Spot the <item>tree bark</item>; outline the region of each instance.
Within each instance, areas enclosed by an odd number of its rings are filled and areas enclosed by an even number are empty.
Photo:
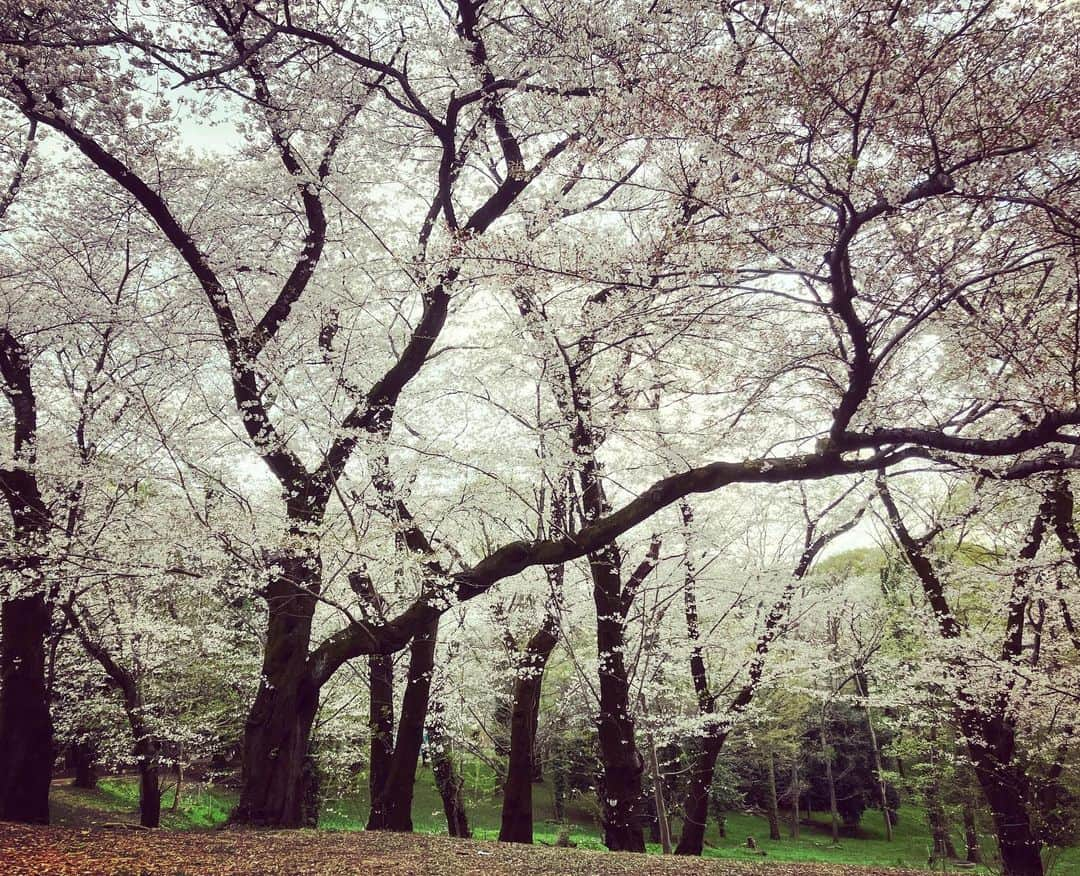
[[[836,789],[832,763],[832,757],[826,735],[825,714],[823,709],[819,728],[820,744],[826,772],[826,779],[829,795],[830,819],[831,836],[834,845],[839,843],[839,828],[840,820],[838,811]]]
[[[311,809],[305,802],[309,792],[310,772],[306,767],[311,729],[318,706],[319,687],[308,662],[311,627],[321,570],[317,554],[301,551],[282,555],[275,561],[280,570],[272,576],[267,589],[269,618],[260,687],[246,722],[242,748],[241,792],[239,801],[231,816],[231,822],[260,826],[291,827],[313,826]]]
[[[664,855],[671,855],[673,850],[669,817],[665,799],[663,777],[660,767],[655,742],[650,732],[647,737],[647,746],[650,770],[653,787],[653,797],[660,844]]]
[[[966,859],[968,863],[977,864],[982,863],[982,859],[974,807],[969,799],[965,799],[962,809],[965,835]]]
[[[701,855],[704,847],[704,835],[707,825],[709,806],[709,796],[715,769],[715,764],[724,741],[722,736],[711,735],[703,739],[694,755],[690,768],[684,807],[684,814],[682,830],[676,850],[677,855]]]
[[[857,691],[863,698],[868,730],[874,762],[875,774],[878,784],[887,842],[893,842],[893,825],[888,803],[887,786],[884,776],[882,759],[872,715],[869,698],[867,674],[859,670],[855,676]]]
[[[775,769],[775,755],[770,751],[767,758],[768,798],[768,812],[769,834],[770,840],[779,841],[781,837],[779,818],[779,810]]]
[[[792,800],[791,811],[790,836],[794,839],[798,840],[800,836],[800,801],[801,791],[798,772],[798,765],[796,757],[793,757],[791,775],[791,787],[790,791]]]
[[[138,768],[140,782],[139,787],[140,792],[139,799],[140,823],[143,827],[156,828],[160,826],[161,801],[161,794],[156,747],[151,744],[142,746],[136,746],[139,759]]]
[[[94,747],[92,743],[77,738],[70,746],[70,757],[74,772],[73,786],[84,789],[96,789],[98,779]]]
[[[1007,712],[1009,688],[1007,684],[988,705],[976,701],[968,691],[961,689],[957,720],[967,741],[968,753],[992,814],[1005,876],[1043,876],[1041,842],[1032,825],[1028,805],[1030,785],[1022,766],[1015,761],[1016,729]],[[935,532],[917,538],[908,530],[888,488],[884,474],[878,474],[877,488],[898,541],[910,565],[917,575],[937,621],[941,638],[948,640],[961,637],[961,627],[947,600],[944,584],[925,552]],[[1066,481],[1061,480],[1046,493],[1031,525],[1030,533],[1018,556],[1021,563],[1034,559],[1038,554],[1048,522],[1052,522],[1064,548],[1070,550],[1071,538],[1063,514],[1070,507]],[[1014,574],[1013,592],[1010,597],[1001,652],[1002,660],[1018,660],[1023,650],[1023,629],[1027,597],[1025,583],[1027,568],[1022,564]]]
[[[19,591],[10,593],[0,608],[0,820],[47,824],[49,820],[49,794],[54,756],[46,665],[46,642],[51,624],[53,594],[48,592],[43,579],[41,553],[53,521],[44,501],[33,468],[36,461],[37,409],[29,356],[19,340],[5,328],[0,328],[0,388],[11,406],[14,423],[11,457],[19,461],[16,467],[0,469],[0,487],[12,516],[12,539],[4,560],[13,578],[22,579]]]
[[[369,675],[369,721],[370,737],[369,800],[373,802],[381,797],[384,793],[393,758],[394,744],[394,671],[392,655],[375,654],[368,657]],[[372,829],[370,822],[367,829]]]
[[[53,761],[52,724],[48,704],[45,673],[45,641],[50,626],[51,612],[44,593],[3,601],[0,640],[0,820],[45,824],[49,822],[49,792]]]
[[[431,750],[431,760],[437,788],[441,796],[450,836],[469,839],[471,835],[463,798],[463,781],[456,771],[448,749],[449,741],[446,735],[442,703],[437,701],[431,704],[431,717],[428,723],[428,737]]]
[[[1041,858],[1041,843],[1032,825],[1028,807],[1030,787],[1027,777],[1021,767],[1012,762],[1012,754],[1015,744],[1015,730],[1007,720],[968,717],[964,724],[965,733],[968,737],[968,751],[974,765],[974,771],[988,803],[993,819],[1005,876],[1043,876],[1044,871]],[[981,726],[979,733],[971,733],[966,724],[975,719]]]
[[[603,770],[601,806],[605,845],[612,851],[645,852],[644,836],[640,821],[640,809],[643,797],[642,776],[644,764],[636,746],[635,725],[630,708],[630,686],[624,658],[624,630],[626,610],[623,605],[621,578],[619,573],[617,548],[612,547],[590,557],[597,619],[597,644],[599,663],[600,712],[597,717],[598,733]]]
[[[382,794],[373,801],[368,823],[368,830],[389,830],[410,833],[413,828],[411,812],[417,768],[423,741],[423,736],[428,710],[438,631],[438,618],[435,618],[423,633],[414,638],[410,646],[410,657],[393,755]]]
[[[533,843],[532,783],[537,772],[535,743],[543,678],[548,660],[558,641],[557,619],[548,612],[540,629],[530,638],[518,663],[512,698],[509,759],[504,789],[499,840],[506,842]]]

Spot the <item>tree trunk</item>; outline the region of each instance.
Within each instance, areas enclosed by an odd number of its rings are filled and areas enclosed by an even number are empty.
[[[949,824],[940,797],[940,791],[936,776],[931,778],[926,790],[927,806],[927,817],[931,832],[933,845],[932,850],[932,859],[955,859],[957,855],[953,844]]]
[[[156,828],[160,826],[161,796],[158,768],[154,754],[148,754],[145,760],[140,757],[139,768],[140,789],[139,801],[140,823],[143,827]]]
[[[617,550],[606,549],[599,554],[590,555],[594,586],[594,600],[597,612],[597,641],[599,662],[600,712],[597,718],[598,734],[603,770],[601,805],[605,845],[612,851],[645,852],[645,845],[639,810],[643,798],[642,783],[643,761],[636,747],[634,722],[630,710],[629,682],[624,657],[624,611]]]
[[[798,766],[797,759],[793,758],[791,774],[791,811],[790,834],[791,838],[798,840],[800,836],[800,801],[801,791],[798,772]]]
[[[183,782],[183,765],[177,762],[176,769],[176,781],[173,799],[169,810],[174,813],[178,811],[179,807]]]
[[[770,751],[767,758],[768,798],[768,812],[769,834],[770,840],[779,841],[781,837],[779,819],[779,811],[775,769],[775,755]]]
[[[368,830],[389,830],[409,833],[413,829],[411,812],[417,768],[423,741],[423,735],[428,709],[438,630],[438,619],[435,619],[424,633],[414,638],[411,644],[406,686],[403,696],[393,756],[382,795],[373,800],[368,823]]]
[[[664,794],[663,777],[661,772],[654,740],[651,733],[647,736],[647,743],[651,776],[653,787],[653,796],[656,813],[656,821],[663,854],[670,855],[673,850],[669,818]]]
[[[4,600],[0,614],[0,820],[45,824],[49,822],[49,793],[53,759],[53,729],[49,710],[45,672],[45,641],[49,631],[51,612],[44,593]]]
[[[1041,859],[1041,843],[1033,827],[1027,806],[1030,788],[1022,767],[1011,762],[1015,741],[1015,731],[1007,721],[968,714],[962,721],[974,770],[992,814],[1005,876],[1043,876],[1044,871]]]
[[[982,859],[974,807],[969,799],[965,799],[962,809],[965,836],[966,856],[967,862],[974,864],[982,864]]]
[[[98,779],[94,747],[91,742],[82,740],[80,730],[79,737],[70,745],[70,757],[74,772],[73,786],[85,789],[96,789]]]
[[[839,826],[840,822],[837,803],[836,788],[832,765],[832,758],[827,741],[824,712],[823,712],[820,725],[820,743],[826,771],[826,778],[829,796],[831,836],[834,845],[839,844]]]
[[[0,470],[0,487],[11,513],[12,531],[5,549],[8,573],[13,583],[0,608],[0,820],[47,824],[49,820],[49,792],[54,754],[44,645],[50,631],[53,593],[47,592],[43,580],[40,553],[53,523],[32,468],[36,462],[37,406],[31,375],[31,359],[19,340],[5,328],[0,328],[0,378],[13,415],[13,442],[9,452],[21,465]]]
[[[692,760],[684,805],[684,815],[682,831],[675,853],[679,855],[702,855],[709,808],[709,796],[715,769],[715,764],[723,743],[723,738],[706,737],[701,743]]]
[[[436,702],[431,705],[431,718],[428,724],[428,736],[431,753],[431,760],[437,788],[442,800],[450,837],[471,838],[463,796],[463,781],[456,771],[449,753],[449,741],[446,735],[442,703]]]
[[[519,662],[513,691],[510,724],[510,744],[508,768],[504,788],[499,840],[506,842],[533,843],[532,783],[537,772],[535,746],[543,675],[549,658],[557,642],[557,621],[548,613],[542,626],[529,640]]]
[[[370,739],[369,800],[374,801],[384,794],[387,779],[391,766],[394,748],[394,671],[392,655],[373,654],[368,656],[369,676],[369,719]]]
[[[893,827],[891,814],[889,808],[887,792],[887,784],[884,777],[882,759],[869,701],[867,677],[864,673],[858,672],[855,677],[859,695],[864,698],[865,713],[874,762],[875,772],[879,787],[879,791],[885,829],[886,839],[889,843],[893,841]]]
[[[319,690],[308,661],[311,627],[320,577],[320,564],[317,555],[304,552],[282,556],[275,561],[281,571],[273,575],[267,589],[269,619],[260,686],[246,722],[242,747],[241,791],[239,801],[230,818],[234,823],[288,828],[314,826],[308,803],[311,775],[307,762],[311,729],[318,706]]]

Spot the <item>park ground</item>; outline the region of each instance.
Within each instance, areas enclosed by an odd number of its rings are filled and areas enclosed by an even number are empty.
[[[471,777],[468,804],[475,842],[448,839],[439,799],[428,769],[418,779],[414,813],[416,835],[361,832],[368,805],[362,795],[327,804],[318,831],[271,831],[211,830],[223,823],[236,797],[225,788],[189,784],[174,812],[171,790],[163,798],[163,830],[137,831],[137,786],[130,777],[105,778],[94,792],[75,789],[63,778],[54,783],[52,797],[53,827],[43,828],[0,823],[0,874],[92,874],[96,876],[168,874],[424,874],[516,874],[700,874],[706,876],[892,876],[926,871],[930,839],[923,812],[904,806],[893,842],[885,841],[877,812],[868,812],[857,837],[845,837],[834,847],[823,818],[803,823],[799,841],[786,838],[770,842],[765,819],[748,813],[730,813],[725,838],[711,824],[703,860],[617,855],[602,850],[595,814],[586,799],[569,808],[569,840],[576,848],[555,848],[559,827],[551,821],[551,788],[546,784],[536,785],[536,846],[497,844],[499,800],[480,773]],[[1080,850],[1051,851],[1050,874],[1080,873]],[[980,868],[976,871],[950,866],[948,872],[993,872]],[[751,835],[760,851],[746,847]]]

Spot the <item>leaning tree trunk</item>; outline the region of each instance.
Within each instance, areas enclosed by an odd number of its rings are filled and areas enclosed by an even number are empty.
[[[406,686],[403,696],[393,756],[382,794],[373,801],[367,829],[411,832],[413,828],[411,813],[417,767],[423,742],[423,732],[427,716],[437,640],[438,622],[437,617],[423,633],[414,638],[411,644]]]
[[[47,824],[49,820],[49,791],[53,758],[53,731],[48,702],[45,671],[45,642],[50,626],[51,612],[44,593],[4,601],[0,613],[0,750],[0,820]]]
[[[702,740],[691,762],[684,805],[684,814],[682,830],[676,850],[677,855],[702,855],[709,808],[709,797],[717,759],[724,741],[723,736],[713,733]]]
[[[976,776],[985,796],[993,818],[1003,869],[1005,876],[1043,876],[1044,870],[1041,858],[1041,843],[1032,824],[1028,807],[1031,786],[1023,769],[1012,761],[1015,744],[1015,730],[1007,720],[967,712],[960,721],[968,740],[968,749]]]
[[[230,818],[235,823],[290,828],[312,826],[317,817],[309,807],[312,772],[308,763],[310,732],[318,706],[319,688],[308,661],[312,620],[320,578],[320,561],[314,553],[299,552],[277,558],[280,571],[272,577],[267,589],[269,619],[260,686],[245,725],[243,742],[240,799]]]
[[[431,760],[437,788],[442,800],[450,837],[471,838],[463,796],[464,781],[456,772],[449,751],[449,740],[445,731],[444,707],[440,701],[432,702],[430,711],[431,715],[428,725],[428,737],[431,750]]]
[[[549,658],[558,640],[557,620],[549,613],[540,628],[529,640],[519,662],[513,691],[510,724],[510,744],[508,768],[504,788],[499,840],[506,842],[533,843],[532,783],[537,771],[535,746],[543,675]]]

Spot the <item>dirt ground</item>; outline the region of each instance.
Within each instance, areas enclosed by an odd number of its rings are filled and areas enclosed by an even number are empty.
[[[331,876],[385,874],[392,876],[461,876],[476,874],[505,874],[511,876],[650,874],[683,874],[697,876],[887,876],[916,876],[916,871],[887,870],[787,863],[750,864],[634,855],[456,840],[444,837],[360,832],[219,830],[215,831],[150,831],[102,827],[87,829],[27,826],[0,822],[0,874],[7,876],[165,876],[206,876],[248,874],[264,876]]]

